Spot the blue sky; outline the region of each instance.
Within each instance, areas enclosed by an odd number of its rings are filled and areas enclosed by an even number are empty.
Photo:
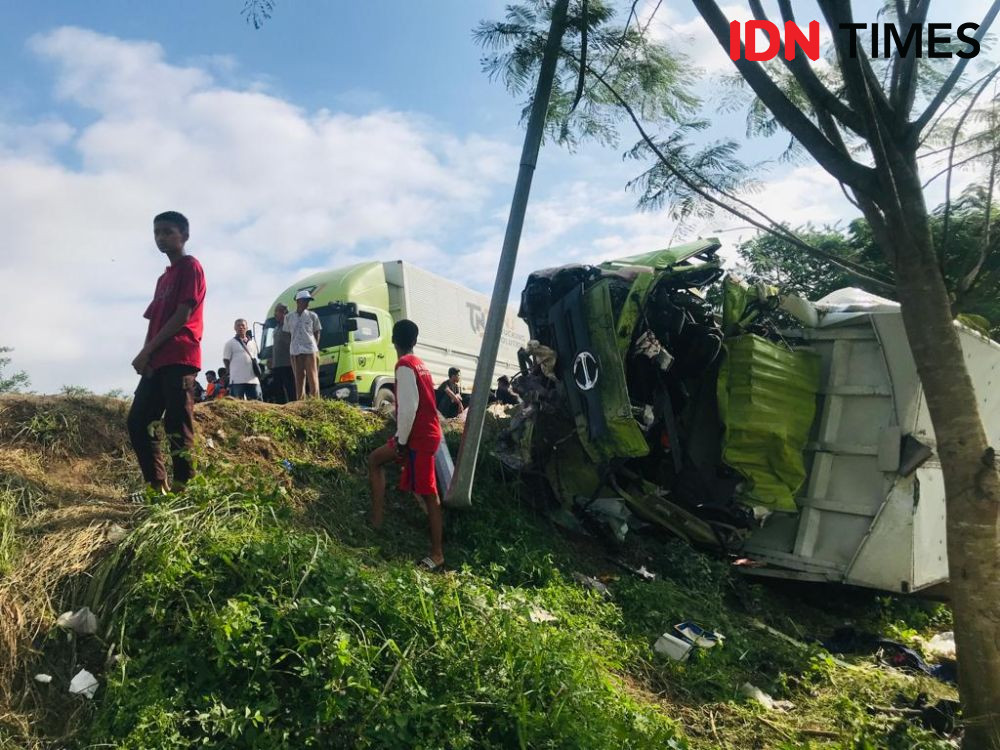
[[[263,28],[255,31],[240,16],[241,0],[144,3],[104,0],[96,2],[7,3],[0,28],[0,186],[0,220],[7,229],[7,250],[0,255],[0,292],[13,309],[34,311],[0,338],[0,345],[15,346],[15,364],[30,372],[35,390],[46,392],[73,383],[100,391],[133,386],[129,362],[143,341],[142,313],[163,262],[151,241],[150,216],[168,207],[183,210],[192,220],[191,250],[206,267],[210,291],[204,347],[206,367],[216,366],[235,316],[260,320],[275,293],[311,271],[368,258],[409,260],[487,292],[491,287],[521,145],[520,103],[482,73],[471,31],[481,19],[499,17],[505,4],[497,0],[373,0],[355,3],[283,0]],[[639,214],[624,185],[642,166],[620,158],[635,135],[626,130],[620,148],[586,147],[573,154],[551,147],[542,150],[514,290],[532,268],[644,251],[743,223],[719,217],[680,233],[665,214]],[[836,221],[853,215],[834,184],[814,166],[802,165],[771,174],[758,200],[791,223]],[[685,1],[663,2],[650,33],[696,54],[709,79],[701,88],[710,109],[718,104],[711,78],[729,66]],[[720,118],[713,134],[742,135],[740,117]],[[964,19],[985,5],[985,0],[963,0],[953,11]],[[777,144],[757,143],[748,148],[749,159],[772,153]],[[642,0],[639,8],[647,14],[655,3]],[[722,235],[734,242],[742,231]]]

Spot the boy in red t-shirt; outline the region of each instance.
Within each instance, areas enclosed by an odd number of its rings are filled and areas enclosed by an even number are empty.
[[[154,217],[154,239],[159,250],[171,261],[157,282],[153,299],[144,314],[149,322],[144,346],[131,364],[140,377],[127,421],[129,435],[145,480],[154,490],[166,493],[169,489],[158,437],[150,434],[150,424],[161,419],[169,441],[173,465],[174,488],[180,490],[194,474],[190,454],[194,439],[194,382],[201,365],[201,341],[203,329],[203,303],[206,291],[205,277],[201,265],[194,257],[185,255],[184,246],[189,237],[189,222],[181,213],[170,211]]]
[[[441,505],[438,496],[435,473],[435,454],[442,439],[442,432],[438,418],[433,380],[424,363],[412,354],[419,332],[416,324],[408,320],[400,320],[394,326],[392,336],[398,359],[395,371],[396,434],[389,442],[373,451],[368,457],[369,477],[372,495],[372,524],[377,529],[382,527],[386,486],[384,466],[394,461],[403,465],[399,488],[403,490],[413,492],[423,501],[430,527],[430,554],[420,561],[420,565],[432,571],[440,569],[443,565]]]

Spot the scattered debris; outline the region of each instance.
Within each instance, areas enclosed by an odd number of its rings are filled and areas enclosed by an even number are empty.
[[[530,621],[538,623],[558,622],[558,617],[536,605],[533,605],[529,612]]]
[[[956,648],[954,634],[951,630],[934,635],[924,646],[924,651],[930,655],[939,658],[956,659]]]
[[[227,439],[227,435],[225,431],[221,428],[220,428],[215,431],[214,436],[220,440],[224,441]]]
[[[106,533],[106,539],[111,543],[116,544],[123,540],[127,536],[128,532],[126,529],[117,524],[114,524],[109,527]]]
[[[869,706],[869,712],[902,716],[908,721],[915,721],[925,728],[936,732],[941,735],[946,736],[953,734],[958,727],[958,716],[960,712],[960,704],[957,700],[942,699],[930,704],[928,693],[921,692],[912,702],[903,699],[904,706]]]
[[[283,468],[291,473],[294,469],[294,465],[290,460],[286,459],[282,459],[280,463]]]
[[[607,525],[613,535],[620,543],[624,541],[629,531],[633,515],[621,499],[612,497],[591,499],[580,497],[576,498],[577,505],[587,513],[600,519]]]
[[[656,581],[656,574],[646,569],[645,564],[636,569],[622,560],[615,558],[607,558],[615,564],[642,580],[649,581]]]
[[[577,572],[573,572],[572,578],[585,587],[600,594],[608,599],[614,598],[608,586],[595,578]]]
[[[706,630],[691,621],[686,621],[675,625],[675,630],[684,638],[696,646],[707,649],[717,645],[721,645],[725,637],[721,634]]]
[[[98,621],[96,615],[87,607],[83,607],[75,612],[67,611],[60,615],[56,622],[56,625],[73,631],[78,634],[85,635],[91,635],[96,633],[98,629]]]
[[[885,663],[899,669],[926,674],[944,682],[957,683],[957,664],[952,660],[945,660],[934,666],[929,666],[916,651],[901,643],[846,626],[835,630],[830,637],[822,641],[822,646],[831,652],[849,654],[874,654]]]
[[[53,679],[51,675],[43,673],[38,674],[34,675],[34,680],[39,683],[46,684],[51,683],[52,679]]]
[[[776,710],[783,711],[794,709],[794,704],[789,701],[777,700],[753,684],[746,682],[739,689],[740,694],[755,701],[765,708],[770,711]]]
[[[261,435],[251,435],[245,436],[241,439],[242,442],[250,444],[259,443],[270,444],[273,442],[271,436]]]
[[[739,691],[742,696],[752,699],[767,709],[774,710],[774,700],[770,695],[748,682],[741,684]]]
[[[663,633],[656,641],[653,647],[655,652],[677,661],[683,661],[687,659],[695,646],[688,640],[673,635],[669,633]]]
[[[99,685],[98,681],[95,676],[85,669],[81,669],[72,679],[69,688],[70,694],[82,695],[88,699],[92,699],[96,693]]]
[[[214,449],[215,445],[214,441],[211,437],[207,437],[205,441],[206,447],[210,449]]]
[[[768,633],[801,650],[809,650],[809,645],[786,634],[756,619],[751,618],[748,622],[751,626]],[[835,657],[832,657],[835,664],[843,668],[850,670],[858,670],[861,668],[851,664]]]

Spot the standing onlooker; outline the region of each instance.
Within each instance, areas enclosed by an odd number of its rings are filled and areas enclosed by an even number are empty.
[[[309,303],[314,299],[308,290],[301,290],[295,294],[296,311],[287,313],[283,329],[291,335],[290,352],[296,388],[296,398],[302,400],[307,394],[315,397],[319,397],[318,356],[321,327],[319,317],[308,309]]]
[[[144,347],[131,363],[140,378],[127,419],[129,436],[145,481],[153,489],[162,492],[169,490],[159,438],[149,430],[152,423],[161,419],[170,445],[175,489],[181,489],[193,475],[194,469],[190,453],[194,442],[194,383],[201,366],[201,341],[203,330],[203,304],[206,293],[205,275],[200,264],[194,257],[185,254],[185,245],[189,237],[189,222],[181,213],[171,211],[158,214],[153,221],[154,239],[159,251],[168,257],[170,264],[157,281],[153,299],[143,315],[149,320]]]
[[[235,336],[224,345],[223,359],[230,378],[230,392],[233,397],[238,399],[261,400],[259,369],[257,362],[258,353],[255,341],[248,334],[248,322],[244,319],[237,319],[234,324]]]
[[[282,303],[278,303],[274,310],[276,326],[273,332],[272,354],[269,360],[269,369],[272,375],[277,403],[283,404],[296,400],[296,389],[290,354],[291,333],[284,328],[284,323],[289,309]]]
[[[440,384],[436,392],[436,407],[443,417],[450,419],[457,417],[465,409],[461,396],[461,388],[460,384],[461,374],[459,368],[451,367],[448,372],[448,379]]]
[[[408,320],[400,320],[393,326],[392,339],[398,358],[395,371],[396,391],[396,434],[389,442],[373,451],[368,458],[369,478],[372,497],[372,524],[377,529],[382,527],[386,486],[384,466],[394,461],[402,465],[399,489],[415,493],[422,501],[428,517],[430,536],[430,554],[418,563],[431,571],[440,570],[444,563],[442,540],[442,517],[435,472],[435,456],[442,439],[442,431],[435,405],[433,380],[424,363],[413,354],[419,331],[416,324]]]

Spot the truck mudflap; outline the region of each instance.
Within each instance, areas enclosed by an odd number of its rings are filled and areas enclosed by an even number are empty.
[[[524,402],[498,445],[497,454],[508,466],[544,477],[565,511],[587,505],[588,499],[619,497],[638,516],[695,543],[735,548],[754,525],[754,506],[796,512],[794,497],[806,476],[802,455],[814,419],[819,377],[818,359],[788,346],[768,323],[777,305],[776,290],[747,286],[728,278],[723,285],[724,314],[718,318],[701,291],[724,275],[716,257],[719,242],[709,239],[670,250],[632,256],[593,267],[574,265],[531,273],[521,296],[520,316],[528,323],[532,341],[521,356],[522,370],[512,385]]]

